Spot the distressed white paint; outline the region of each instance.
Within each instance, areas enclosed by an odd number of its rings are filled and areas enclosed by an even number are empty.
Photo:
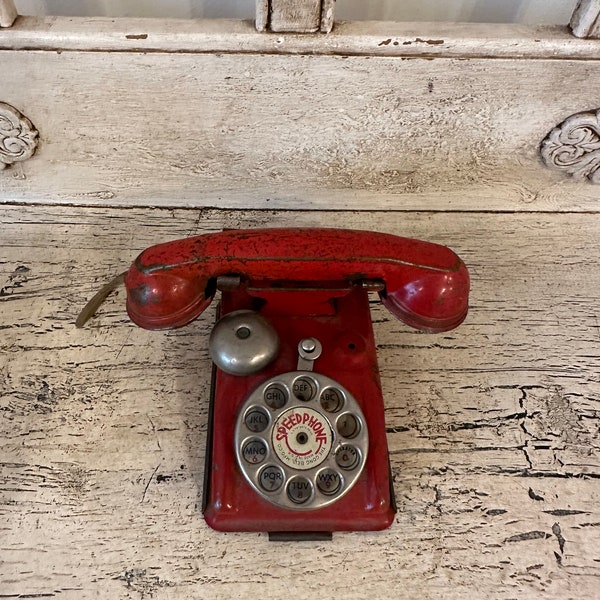
[[[37,139],[38,133],[33,126],[29,119],[12,106],[0,101],[0,170],[2,170],[11,164],[29,159],[33,154],[37,146]]]
[[[562,177],[546,170],[539,159],[539,144],[550,130],[572,113],[597,106],[597,90],[589,84],[598,68],[597,54],[594,43],[551,30],[500,28],[505,35],[485,43],[486,26],[404,26],[396,24],[339,27],[328,36],[265,36],[254,31],[251,23],[237,24],[229,36],[222,34],[229,22],[166,22],[136,20],[110,24],[103,21],[52,19],[45,22],[23,19],[0,37],[0,46],[35,48],[35,43],[45,51],[4,51],[0,65],[4,99],[24,109],[41,132],[40,151],[17,172],[0,178],[1,201],[189,206],[355,208],[485,210],[595,210],[598,195],[585,184],[564,187]],[[276,55],[264,54],[266,45],[278,44],[286,46]],[[556,48],[552,60],[542,59],[544,48]],[[112,51],[78,52],[84,45]],[[165,48],[168,52],[141,53],[149,48]],[[347,56],[350,49],[366,56]]]
[[[319,31],[321,22],[322,0],[256,0],[256,27],[259,31],[268,30],[274,32],[289,32],[312,33]]]
[[[333,26],[335,15],[335,0],[304,0],[300,2],[296,0],[256,0],[256,30],[261,31],[285,32],[316,33],[314,32],[329,33]]]
[[[255,16],[255,26],[257,30],[262,32],[267,30],[269,22],[269,0],[255,0],[255,5],[256,9]]]
[[[324,37],[300,34],[268,35],[258,34],[251,22],[228,20],[162,20],[149,18],[121,19],[100,18],[20,17],[19,22],[0,37],[0,49],[62,50],[149,51],[213,53],[292,54],[323,54],[381,56],[408,58],[456,58],[575,59],[598,59],[598,46],[595,41],[575,38],[563,27],[477,24],[358,22],[338,23],[332,33]]]
[[[573,33],[579,37],[600,38],[600,0],[580,0],[573,14],[571,21],[571,26]]]
[[[17,11],[13,0],[0,0],[0,28],[7,27],[11,27],[17,17]]]
[[[300,585],[305,596],[326,594],[334,600],[390,597],[504,599],[528,594],[543,599],[595,597],[599,585],[600,535],[599,447],[600,361],[597,326],[600,252],[597,214],[496,214],[213,211],[0,206],[3,245],[0,251],[1,326],[0,512],[2,516],[0,585],[4,596],[58,595],[66,600],[102,597],[142,599],[285,597]],[[199,512],[210,378],[207,342],[213,311],[184,329],[153,333],[133,327],[125,315],[123,294],[112,295],[86,329],[75,329],[74,319],[87,298],[112,275],[123,270],[143,247],[163,240],[230,227],[266,226],[321,225],[376,229],[448,244],[466,260],[472,275],[471,312],[462,327],[442,335],[421,334],[396,321],[377,301],[373,306],[395,490],[400,508],[391,530],[377,533],[337,534],[330,543],[273,544],[264,535],[215,533],[206,527]]]
[[[17,597],[176,599],[281,598],[294,593],[348,600],[386,597],[499,599],[533,596],[542,600],[595,597],[599,586],[600,503],[598,303],[600,247],[597,186],[571,181],[542,167],[538,144],[551,128],[575,112],[597,108],[598,45],[553,29],[416,25],[340,25],[328,36],[258,35],[251,24],[127,20],[120,22],[19,19],[13,28],[0,32],[0,100],[23,109],[40,130],[40,149],[34,157],[0,173],[0,329],[0,596]],[[390,531],[336,535],[332,543],[269,544],[264,535],[214,533],[205,526],[200,513],[210,367],[206,342],[214,311],[179,331],[149,332],[133,327],[125,316],[123,293],[112,294],[86,329],[76,329],[74,320],[88,298],[149,244],[223,228],[267,226],[353,227],[385,231],[450,245],[467,262],[472,276],[471,310],[463,326],[433,337],[406,328],[378,303],[372,304],[398,513]],[[263,208],[250,211],[190,208],[209,205]]]
[[[565,171],[577,179],[588,179],[594,183],[600,183],[600,108],[596,111],[582,112],[571,116],[551,131],[541,144],[541,154],[543,159],[549,167]]]
[[[322,7],[320,29],[321,33],[330,33],[333,27],[335,19],[336,0],[322,0]]]

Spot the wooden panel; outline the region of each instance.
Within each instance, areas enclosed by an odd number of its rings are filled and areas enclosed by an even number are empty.
[[[0,200],[5,201],[89,204],[290,208],[377,208],[467,210],[596,210],[599,191],[588,183],[575,183],[543,167],[538,156],[539,143],[553,127],[574,112],[597,106],[598,94],[593,85],[600,61],[437,58],[433,60],[397,57],[101,52],[6,51],[1,60],[2,99],[22,111],[40,132],[40,144],[34,158],[0,175]]]
[[[252,22],[220,19],[198,20],[194,19],[108,18],[20,17],[14,26],[0,35],[0,49],[115,51],[159,51],[179,53],[211,52],[320,55],[325,54],[431,58],[435,57],[456,58],[578,59],[598,59],[598,47],[595,41],[575,38],[565,27],[553,26],[532,27],[508,24],[377,22],[338,22],[331,34],[324,36],[309,36],[300,34],[266,35],[256,32]]]
[[[256,23],[259,30],[268,29],[274,32],[319,32],[321,17],[321,0],[268,0],[264,2],[260,0],[256,3],[257,11]]]
[[[301,32],[305,33],[318,32],[329,33],[333,27],[335,7],[335,0],[256,0],[256,27],[257,31],[288,32]]]
[[[573,14],[570,25],[574,34],[579,37],[600,38],[600,0],[580,0]]]
[[[60,596],[66,600],[101,596],[163,599],[198,598],[283,597],[301,584],[303,596],[326,594],[332,598],[517,598],[529,593],[540,599],[594,598],[599,585],[600,539],[599,445],[600,357],[598,350],[598,300],[600,251],[597,214],[497,214],[305,212],[119,209],[1,206],[0,304],[2,308],[0,423],[0,512],[2,520],[0,589],[6,597]],[[377,303],[373,307],[386,405],[386,419],[399,512],[389,532],[335,535],[333,543],[269,544],[264,535],[210,532],[199,515],[209,378],[207,338],[212,312],[185,328],[168,332],[147,332],[130,325],[125,315],[123,293],[111,297],[86,329],[74,329],[75,316],[87,298],[149,243],[229,227],[266,226],[317,225],[370,228],[447,243],[466,259],[472,274],[472,307],[466,322],[456,331],[431,337],[406,328]]]

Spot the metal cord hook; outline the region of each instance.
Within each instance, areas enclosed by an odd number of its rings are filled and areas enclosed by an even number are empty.
[[[77,328],[82,328],[89,319],[92,318],[99,308],[101,304],[105,301],[109,294],[120,286],[124,284],[124,280],[127,270],[117,276],[99,290],[86,304],[77,317],[75,324]]]

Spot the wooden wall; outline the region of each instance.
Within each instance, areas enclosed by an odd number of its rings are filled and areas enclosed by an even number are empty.
[[[417,30],[398,24],[340,25],[328,36],[256,33],[250,23],[136,20],[132,21],[49,19],[22,19],[0,36],[2,99],[25,113],[39,130],[39,148],[33,160],[20,164],[0,180],[0,200],[102,205],[213,206],[257,208],[370,208],[468,210],[589,210],[597,207],[597,192],[587,181],[573,182],[543,166],[538,147],[549,131],[572,114],[597,108],[597,42],[576,39],[563,30],[539,28],[431,25]]]

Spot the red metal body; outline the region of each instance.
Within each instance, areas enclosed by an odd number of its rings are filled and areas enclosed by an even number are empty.
[[[280,354],[274,363],[257,375],[245,377],[229,375],[217,369],[215,375],[211,435],[208,451],[204,517],[213,529],[225,531],[329,532],[336,531],[378,530],[388,527],[393,520],[395,510],[391,490],[383,404],[367,292],[356,286],[352,288],[329,290],[317,295],[307,290],[237,290],[222,293],[220,306],[222,315],[243,308],[257,309],[277,330],[280,340]],[[235,423],[240,407],[248,396],[260,383],[280,373],[296,370],[298,341],[306,337],[316,337],[323,346],[323,354],[315,362],[315,371],[335,379],[350,391],[359,402],[369,428],[369,453],[363,473],[350,491],[332,505],[309,511],[298,511],[277,507],[259,496],[245,480],[236,462],[233,439]]]

